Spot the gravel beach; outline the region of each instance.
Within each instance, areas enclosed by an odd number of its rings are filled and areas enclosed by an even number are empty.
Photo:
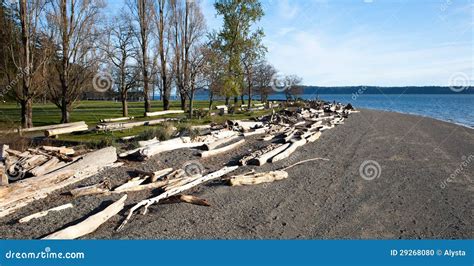
[[[210,208],[183,203],[155,205],[151,206],[147,215],[135,215],[121,232],[115,231],[131,206],[136,202],[154,195],[156,191],[129,193],[125,210],[113,217],[96,231],[85,237],[95,239],[472,239],[474,176],[474,130],[464,127],[428,118],[381,111],[363,110],[347,118],[344,124],[324,132],[319,140],[301,147],[287,159],[260,167],[248,166],[239,168],[235,173],[242,173],[254,169],[261,171],[275,170],[302,160],[317,157],[330,159],[315,161],[296,166],[288,170],[290,178],[272,183],[242,187],[230,187],[219,181],[208,183],[193,190],[192,194],[205,199],[210,203]],[[63,193],[70,189],[65,189],[43,200],[39,200],[0,220],[0,239],[36,239],[82,220],[87,216],[100,210],[121,196],[86,196],[75,199]],[[122,167],[107,170],[98,175],[83,181],[79,185],[95,184],[106,177],[116,185],[128,177],[127,170],[135,168],[154,171],[167,167],[183,167],[186,163],[194,162],[208,172],[216,170],[227,164],[231,165],[248,152],[269,144],[254,137],[238,149],[223,155],[206,159],[199,158],[196,150],[186,149],[161,154],[145,162],[128,162]],[[22,224],[16,222],[24,216],[69,202],[73,203],[74,207]]]

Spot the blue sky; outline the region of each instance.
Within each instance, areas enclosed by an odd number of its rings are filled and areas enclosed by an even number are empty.
[[[259,23],[266,35],[264,42],[268,49],[267,59],[283,74],[296,74],[302,77],[304,84],[323,86],[360,85],[396,86],[415,85],[450,85],[453,75],[462,75],[472,81],[474,73],[473,23],[474,2],[469,0],[289,0],[266,0],[262,2],[266,15]],[[212,0],[201,0],[209,29],[218,29],[221,24],[221,18],[215,16]]]

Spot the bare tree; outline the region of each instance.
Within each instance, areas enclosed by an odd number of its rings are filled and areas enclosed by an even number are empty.
[[[174,68],[175,83],[178,91],[181,97],[181,107],[185,109],[187,99],[191,100],[189,96],[193,81],[191,77],[193,70],[190,68],[200,69],[203,61],[200,59],[199,67],[196,68],[196,58],[201,58],[201,50],[202,38],[206,31],[206,26],[205,21],[199,1],[183,1],[171,0],[170,5],[172,20],[172,38],[174,54],[173,64]]]
[[[302,81],[302,78],[296,75],[289,75],[285,77],[285,83],[287,87],[285,91],[285,95],[288,101],[289,100],[296,100],[297,96],[302,93],[302,89],[301,85]]]
[[[9,48],[10,62],[13,62],[18,72],[14,80],[16,86],[14,92],[15,98],[21,106],[21,125],[25,128],[33,127],[32,115],[33,117],[32,109],[33,99],[38,96],[42,87],[41,72],[45,64],[48,57],[48,52],[42,47],[42,40],[44,36],[40,28],[46,4],[46,0],[34,0],[30,1],[24,0],[19,0],[17,6],[11,6],[18,11],[18,16],[21,30],[19,36],[14,34],[9,36],[13,38],[20,37],[18,42],[13,41],[11,44],[20,43],[19,47],[11,46]]]
[[[128,91],[136,86],[138,81],[139,71],[140,70],[137,66],[138,63],[135,58],[137,58],[137,50],[134,43],[135,37],[135,32],[129,15],[123,12],[118,16],[114,17],[106,31],[107,35],[103,46],[108,60],[112,65],[116,83],[118,84],[118,91],[120,94],[122,105],[122,112],[123,116],[128,116],[128,106],[127,101],[128,95]]]
[[[137,38],[139,45],[139,53],[141,73],[145,105],[144,104],[145,112],[151,112],[150,91],[150,82],[151,80],[149,58],[150,46],[152,41],[153,25],[153,20],[154,12],[153,14],[154,4],[153,0],[131,0],[127,3],[132,13],[132,15],[138,26],[138,31]]]
[[[170,37],[168,9],[166,3],[168,2],[165,0],[157,0],[155,16],[155,20],[157,33],[157,43],[158,53],[160,60],[160,77],[162,94],[163,106],[164,110],[168,110],[170,107],[170,102],[169,102],[171,90],[171,75],[168,68],[169,60],[168,61],[169,35]]]
[[[254,78],[256,87],[259,94],[260,94],[260,98],[262,102],[267,102],[268,100],[268,96],[274,91],[271,87],[272,82],[272,78],[277,74],[277,71],[273,66],[266,62],[262,62],[256,66],[255,69],[255,74]]]
[[[104,3],[100,0],[51,0],[51,7],[48,14],[48,25],[51,32],[51,39],[57,49],[56,53],[57,59],[52,61],[52,65],[57,69],[49,71],[48,85],[50,89],[51,99],[53,103],[61,109],[61,123],[66,123],[70,121],[70,112],[72,111],[74,103],[78,100],[87,83],[91,81],[97,65],[97,40],[100,35],[98,28],[100,16],[100,10],[104,7]],[[59,79],[59,86],[57,86],[56,79],[56,74]]]

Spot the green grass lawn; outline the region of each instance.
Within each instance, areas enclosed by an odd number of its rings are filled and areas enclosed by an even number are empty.
[[[82,101],[76,105],[76,107],[71,114],[71,122],[84,121],[88,124],[90,128],[96,125],[100,119],[122,117],[121,102],[103,101]],[[208,124],[212,122],[219,123],[229,119],[246,119],[268,113],[268,110],[237,113],[233,115],[219,116],[218,115],[205,117],[201,119],[186,119],[186,114],[174,114],[156,117],[144,117],[144,102],[131,102],[129,105],[129,115],[136,118],[132,121],[148,120],[168,117],[179,118],[180,122],[174,123],[177,127],[185,125],[189,125]],[[149,126],[142,126],[121,131],[105,132],[91,132],[60,135],[58,140],[86,143],[113,142],[124,136],[137,135],[153,127]],[[33,109],[33,122],[34,126],[40,126],[58,124],[60,120],[60,111],[54,104],[43,104],[35,103]],[[15,103],[0,103],[0,130],[19,127],[20,123],[20,107]],[[164,109],[161,101],[152,101],[152,111],[159,111]],[[195,110],[208,107],[208,101],[196,101],[194,105]],[[171,101],[171,109],[180,109],[180,101]],[[35,135],[41,135],[43,132],[34,132]],[[215,102],[214,105],[224,104],[222,102]]]

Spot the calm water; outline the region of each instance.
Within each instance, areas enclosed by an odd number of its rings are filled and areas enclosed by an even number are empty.
[[[344,103],[350,103],[357,108],[363,108],[390,111],[425,116],[474,128],[474,95],[470,94],[457,95],[453,94],[433,94],[429,95],[425,94],[387,95],[339,95],[321,94],[319,98],[329,101],[334,101]],[[314,98],[314,95],[304,95],[303,98]]]
[[[361,108],[381,110],[420,115],[429,117],[474,128],[474,94],[465,94],[461,95],[451,94],[415,94],[393,95],[385,95],[363,94],[359,95],[343,94],[320,94],[319,98],[328,101],[334,101],[344,103],[350,103],[357,108]],[[285,99],[283,95],[271,95],[270,100],[281,100]],[[313,94],[305,94],[300,96],[305,99],[314,99],[317,97]],[[203,94],[196,97],[201,100],[208,99]]]

